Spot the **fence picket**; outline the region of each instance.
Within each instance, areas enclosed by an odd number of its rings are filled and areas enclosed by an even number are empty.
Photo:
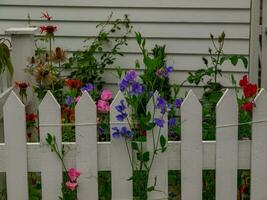
[[[235,95],[231,91],[227,89],[224,94],[220,100],[217,104],[216,109],[216,126],[217,124],[216,133],[216,200],[236,199],[237,195],[237,180],[238,158],[238,126],[220,127],[229,124],[238,124],[238,107]]]
[[[181,129],[182,127],[181,136],[181,183],[181,190],[182,200],[202,200],[202,157],[203,156],[202,149],[202,107],[200,103],[195,95],[191,89],[181,106]]]
[[[62,165],[60,161],[56,156],[54,152],[51,152],[50,147],[46,145],[46,141],[47,133],[49,133],[56,137],[57,144],[60,152],[61,152],[61,126],[49,126],[52,124],[61,124],[61,115],[60,106],[50,91],[48,91],[43,100],[39,106],[39,112],[40,134],[40,141],[43,145],[42,154],[42,169],[41,173],[42,177],[42,200],[48,200],[57,199],[61,195],[62,173]]]
[[[267,122],[263,122],[259,123],[252,123],[252,135],[251,158],[251,200],[265,200],[267,196],[267,192],[266,188],[267,182],[267,175],[266,171],[267,161],[267,139],[266,134],[267,126]],[[267,100],[267,93],[263,88],[259,93],[255,100],[256,106],[253,110],[253,121],[267,120],[267,108],[266,104]]]
[[[124,139],[120,138],[116,139],[112,137],[113,127],[120,127],[124,126],[128,127],[128,124],[123,124],[115,118],[118,113],[117,110],[116,111],[115,106],[119,104],[121,100],[124,100],[124,104],[126,105],[126,101],[124,97],[122,92],[119,91],[116,96],[111,105],[110,114],[110,120],[111,124],[110,128],[111,134],[111,157],[112,191],[112,199],[121,200],[128,200],[133,199],[132,185],[132,181],[128,181],[127,179],[129,179],[132,175],[132,170],[127,151]],[[131,145],[129,143],[129,149],[131,154]]]
[[[156,180],[156,185],[155,187],[156,191],[149,192],[148,200],[149,199],[167,199],[168,197],[168,158],[166,153],[165,152],[163,153],[159,152],[156,156],[153,163],[150,173],[148,184],[148,187],[153,186],[155,183],[155,178]],[[159,127],[156,126],[153,130],[154,131],[149,131],[147,134],[147,149],[150,153],[150,159],[154,150],[153,145],[153,141],[157,141],[158,136],[159,132]],[[159,95],[158,92],[155,92],[154,96],[151,98],[147,106],[147,111],[151,113],[153,116],[154,110],[155,112],[154,118],[160,118],[162,115],[158,109],[155,110],[153,101],[156,102]],[[168,141],[168,121],[167,114],[165,114],[163,118],[165,120],[165,124],[163,128],[161,128],[161,133]],[[154,101],[153,100],[154,97]]]
[[[84,92],[81,98],[76,106],[75,115],[75,124],[93,123],[90,125],[81,125],[83,126],[76,125],[76,142],[77,146],[76,159],[76,164],[77,170],[81,172],[81,177],[79,178],[78,197],[79,200],[86,200],[89,196],[91,200],[92,199],[98,199],[98,181],[97,176],[98,178],[97,153],[97,131],[96,120],[96,107],[95,103],[88,94],[87,92]]]
[[[26,132],[25,111],[25,107],[13,91],[12,91],[5,104],[3,109],[4,115],[4,126],[6,150],[6,170],[7,192],[7,196],[9,200],[28,200],[28,184],[27,163]]]

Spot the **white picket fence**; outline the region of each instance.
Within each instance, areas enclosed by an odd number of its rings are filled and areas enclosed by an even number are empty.
[[[78,200],[98,200],[98,171],[111,171],[112,183],[112,200],[128,200],[133,199],[132,181],[126,181],[132,174],[124,142],[120,139],[111,139],[111,142],[97,142],[96,109],[95,104],[87,93],[84,93],[76,106],[75,118],[76,122],[76,143],[61,143],[61,117],[60,106],[49,91],[39,106],[40,143],[26,143],[25,107],[13,91],[9,97],[4,107],[4,119],[5,143],[0,144],[0,171],[6,173],[8,200],[29,200],[28,191],[27,172],[41,172],[42,188],[42,200],[56,200],[60,194],[62,179],[62,165],[55,155],[45,143],[47,133],[55,134],[59,148],[64,144],[70,149],[65,158],[67,168],[76,167],[82,174],[79,179]],[[181,170],[181,182],[182,200],[202,200],[202,169],[216,169],[216,200],[233,200],[237,198],[237,169],[251,169],[251,200],[267,200],[267,137],[266,133],[267,127],[267,93],[262,88],[256,99],[256,105],[253,112],[252,141],[238,141],[238,129],[236,125],[238,121],[238,107],[235,95],[227,89],[217,106],[217,120],[216,141],[202,141],[202,107],[194,93],[189,92],[181,107],[181,114],[182,130],[181,141],[168,141],[168,150],[157,158],[151,173],[157,177],[157,189],[163,192],[151,192],[149,199],[168,199],[168,170]],[[111,127],[124,125],[117,121],[115,116],[117,113],[114,107],[125,97],[119,92],[112,103],[110,115]],[[148,132],[147,146],[149,150],[151,143],[151,137]],[[167,137],[167,126],[162,131]]]

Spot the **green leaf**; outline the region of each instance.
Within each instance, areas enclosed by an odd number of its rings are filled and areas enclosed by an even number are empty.
[[[150,192],[155,190],[155,187],[153,186],[151,186],[147,188],[147,191]]]
[[[52,139],[53,141],[52,135],[49,133],[47,133],[46,141],[50,146],[52,143]]]
[[[141,33],[139,32],[135,32],[136,40],[139,45],[141,45],[142,39]]]
[[[242,61],[245,68],[246,70],[248,66],[248,59],[246,57],[242,56],[240,56],[240,58]]]
[[[222,65],[227,58],[227,57],[224,56],[223,58],[222,56],[219,62],[220,65]]]
[[[136,142],[132,142],[132,149],[138,151],[139,151],[139,147],[137,143]]]
[[[120,66],[117,66],[115,69],[120,79],[122,76],[123,71]]]
[[[234,55],[235,56],[232,56],[229,58],[231,62],[234,66],[236,66],[238,62],[238,56]]]
[[[150,158],[150,155],[148,151],[144,153],[143,156],[143,160],[144,162],[148,162]]]
[[[140,64],[138,60],[136,60],[135,64],[135,68],[138,69],[140,69]]]
[[[165,137],[162,135],[160,137],[160,144],[162,149],[164,149],[166,145],[167,141]]]

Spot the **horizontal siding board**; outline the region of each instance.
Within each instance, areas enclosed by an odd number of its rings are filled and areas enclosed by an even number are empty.
[[[112,8],[113,15],[113,19],[120,18],[127,14],[132,22],[168,22],[209,23],[250,23],[250,10],[246,9],[242,10],[232,9],[227,10],[223,9],[212,10],[208,9],[160,9],[156,10],[148,8],[139,9],[135,8]],[[30,8],[26,6],[22,7],[0,6],[0,19],[11,20],[26,20],[29,13],[31,20],[40,20],[40,14],[43,10],[47,10],[53,17],[53,21],[72,21],[76,22],[87,21],[106,21],[108,13],[111,12],[109,8],[88,8],[84,7],[80,8],[67,7],[44,7],[34,7]]]
[[[185,81],[188,76],[188,73],[186,72],[180,72],[177,71],[170,73],[170,83],[180,84],[184,81]],[[119,81],[119,79],[115,70],[107,70],[104,72],[104,76],[103,80],[107,82],[107,84],[117,84]],[[224,73],[222,77],[218,77],[218,81],[224,86],[226,87],[230,87],[233,86],[231,80],[231,74],[233,73]],[[247,73],[235,73],[233,74],[236,80],[241,80],[239,79],[243,78],[241,77]],[[183,85],[190,86],[191,86],[191,84],[186,83]]]
[[[208,48],[211,47],[212,49],[212,42],[208,39],[192,39],[188,40],[178,39],[147,39],[146,44],[146,48],[150,50],[155,44],[162,45],[166,44],[166,52],[172,54],[199,54],[208,53]],[[237,54],[248,55],[249,51],[249,40],[226,40],[224,47],[224,54]],[[83,43],[84,39],[76,38],[70,39],[61,37],[63,38],[57,38],[54,45],[59,46],[69,51],[73,51],[79,49],[83,49],[84,44],[90,44],[90,40],[88,43]],[[120,52],[137,53],[141,52],[139,48],[135,39],[131,38],[128,41],[128,46],[125,46],[120,49]],[[105,46],[107,50],[110,48],[110,44]]]
[[[219,35],[223,30],[226,34],[227,38],[245,39],[249,39],[249,24],[210,24],[188,23],[179,23],[175,24],[171,23],[133,23],[134,31],[140,31],[144,37],[163,38],[209,38],[210,33],[213,33],[215,35]],[[59,28],[55,35],[62,36],[70,36],[83,37],[94,36],[98,34],[98,30],[96,28],[97,22],[62,22],[58,23],[52,23]],[[6,29],[13,27],[24,27],[28,25],[28,21],[6,21],[2,20],[0,23],[0,34],[3,34]],[[30,24],[34,26],[39,26],[45,23],[41,22],[34,22],[34,21]]]
[[[50,0],[42,1],[44,0],[1,0],[0,5],[12,5],[16,6],[21,5],[44,6],[51,6],[78,7],[76,6],[82,7],[86,7],[84,6],[91,7],[145,7],[162,8],[175,7],[186,8],[190,7],[203,8],[250,8],[250,0],[234,0],[236,1],[228,0],[223,0],[225,1],[217,0],[202,0],[201,3],[197,0],[167,0],[163,1],[159,0],[136,0],[134,1],[116,0],[111,1],[107,0],[93,0],[89,1],[85,0],[68,1]]]
[[[203,55],[168,55],[167,58],[167,65],[173,66],[174,70],[177,71],[194,71],[204,67],[204,65],[202,59]],[[139,60],[141,69],[144,69],[144,65],[142,62],[143,57],[139,54],[127,54],[127,53],[123,55],[125,56],[119,56],[115,62],[113,66],[109,66],[106,68],[114,68],[118,66],[119,66],[123,69],[134,69],[136,60]],[[244,67],[241,61],[235,66],[233,66],[229,61],[225,61],[225,63],[220,67],[223,71],[228,72],[246,72],[249,70],[245,68]]]

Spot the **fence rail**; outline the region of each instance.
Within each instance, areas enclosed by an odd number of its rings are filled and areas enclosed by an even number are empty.
[[[84,93],[76,106],[75,117],[76,129],[76,143],[61,143],[61,117],[60,106],[49,91],[39,106],[40,143],[26,143],[25,107],[13,91],[9,97],[4,107],[4,117],[5,143],[0,144],[0,172],[6,172],[7,180],[7,194],[9,200],[28,200],[28,193],[27,172],[41,172],[42,188],[42,200],[56,200],[60,194],[62,178],[62,165],[44,142],[48,132],[56,136],[59,149],[64,145],[69,146],[65,159],[67,168],[76,167],[82,174],[79,180],[78,195],[79,200],[87,199],[98,200],[98,171],[106,170],[112,173],[112,200],[119,200],[133,199],[132,182],[127,180],[132,174],[126,150],[122,140],[112,140],[108,142],[97,142],[96,105],[88,94]],[[157,189],[164,192],[155,192],[150,194],[149,199],[168,199],[168,170],[181,170],[182,194],[182,200],[198,200],[202,198],[202,169],[216,169],[216,200],[225,199],[236,199],[237,193],[237,169],[251,169],[251,200],[266,200],[267,192],[265,188],[267,184],[267,176],[265,172],[267,164],[267,139],[266,135],[267,123],[267,93],[262,89],[256,98],[256,106],[253,111],[254,121],[261,121],[261,123],[252,123],[253,136],[251,140],[238,141],[237,118],[238,108],[235,96],[228,89],[217,105],[217,120],[216,141],[202,141],[202,107],[194,93],[190,91],[181,107],[182,136],[180,141],[169,141],[167,151],[161,155],[155,163],[152,173],[158,177],[157,184]],[[120,126],[120,122],[116,121],[115,105],[123,98],[123,94],[119,92],[112,103],[110,115],[111,129],[115,124]],[[149,150],[149,132],[146,143]],[[163,131],[167,135],[167,126]],[[148,108],[152,108],[149,103]]]

